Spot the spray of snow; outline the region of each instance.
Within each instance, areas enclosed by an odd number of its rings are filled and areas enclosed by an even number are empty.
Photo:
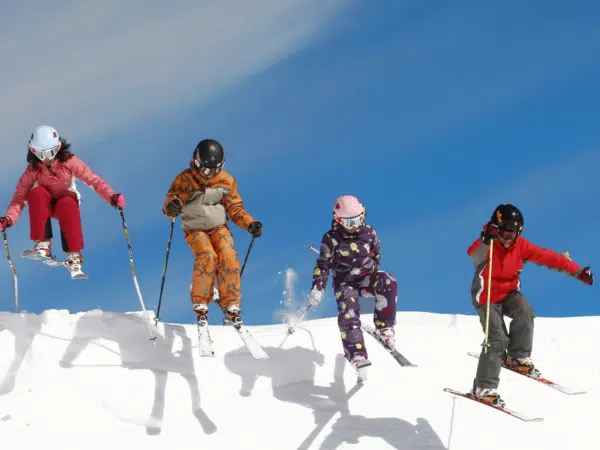
[[[280,309],[274,312],[274,322],[284,324],[289,327],[295,325],[304,313],[304,310],[308,303],[308,294],[303,291],[298,296],[297,291],[298,274],[293,268],[287,268],[278,274],[282,279],[281,281],[283,285],[282,296],[280,302]]]

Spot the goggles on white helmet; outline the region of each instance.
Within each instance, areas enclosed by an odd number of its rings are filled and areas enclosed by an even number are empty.
[[[362,213],[357,216],[346,218],[335,216],[335,221],[342,225],[344,227],[348,229],[357,228],[361,226],[364,222],[364,217],[365,217],[364,213]]]
[[[31,147],[32,146],[29,147],[32,152],[36,157],[42,161],[52,160],[60,150],[61,146],[60,142],[58,145],[46,150],[38,150]]]

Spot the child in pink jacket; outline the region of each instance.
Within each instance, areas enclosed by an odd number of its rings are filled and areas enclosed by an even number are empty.
[[[35,242],[34,250],[38,255],[48,257],[52,256],[51,247],[52,231],[50,218],[58,219],[61,232],[62,247],[66,254],[67,265],[70,271],[80,271],[84,260],[81,251],[84,246],[79,205],[80,195],[76,188],[75,179],[79,179],[91,188],[113,207],[125,208],[124,195],[115,193],[109,184],[97,175],[80,159],[70,152],[70,144],[60,136],[54,128],[49,126],[41,126],[36,128],[30,138],[27,158],[28,166],[18,182],[15,192],[4,217],[0,217],[0,232],[16,224],[27,202],[29,206],[30,238]]]

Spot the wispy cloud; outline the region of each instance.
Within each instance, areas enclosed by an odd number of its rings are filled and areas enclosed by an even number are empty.
[[[101,0],[84,2],[66,1],[52,6],[42,2],[23,2],[3,13],[0,22],[0,56],[3,68],[0,78],[0,93],[5,109],[10,111],[0,123],[0,133],[4,136],[2,173],[23,168],[22,148],[32,128],[41,123],[53,124],[69,136],[89,145],[107,140],[111,134],[137,123],[178,112],[216,98],[222,92],[249,75],[257,73],[293,52],[324,30],[324,26],[345,4],[341,1],[320,2],[292,0],[284,2],[266,0],[211,2],[185,1],[171,4],[155,1],[120,1]],[[129,153],[142,154],[145,148],[131,148]]]

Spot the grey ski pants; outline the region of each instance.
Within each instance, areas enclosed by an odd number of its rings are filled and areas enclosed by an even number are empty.
[[[482,350],[478,364],[474,386],[482,388],[498,388],[500,371],[507,355],[516,358],[523,358],[531,356],[533,340],[535,312],[525,297],[519,291],[512,291],[503,301],[490,304],[489,320],[488,349],[487,353]],[[486,313],[487,305],[479,306],[474,300],[474,305],[478,313],[482,327],[485,333]],[[504,316],[511,317],[510,331],[507,331]]]

